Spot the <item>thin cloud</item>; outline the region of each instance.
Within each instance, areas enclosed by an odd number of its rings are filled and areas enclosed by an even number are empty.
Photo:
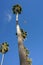
[[[8,13],[6,15],[6,20],[7,18],[8,22],[10,22],[12,18],[12,15]]]

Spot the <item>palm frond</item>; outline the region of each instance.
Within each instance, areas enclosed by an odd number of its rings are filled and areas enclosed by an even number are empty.
[[[12,8],[14,14],[18,14],[16,13],[21,14],[22,9],[20,5],[16,4],[18,5],[14,5]]]

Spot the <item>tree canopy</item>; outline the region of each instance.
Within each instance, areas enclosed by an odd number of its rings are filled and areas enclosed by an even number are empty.
[[[5,43],[0,44],[0,53],[5,54],[9,49],[9,44],[7,42],[3,42]]]
[[[16,4],[18,5],[14,5],[12,8],[14,14],[18,14],[16,13],[21,14],[22,9],[20,5]]]

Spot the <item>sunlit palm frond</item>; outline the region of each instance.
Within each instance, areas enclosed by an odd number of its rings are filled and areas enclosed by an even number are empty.
[[[16,13],[20,14],[22,10],[21,6],[17,4],[18,5],[14,5],[12,9],[14,14],[18,14]]]

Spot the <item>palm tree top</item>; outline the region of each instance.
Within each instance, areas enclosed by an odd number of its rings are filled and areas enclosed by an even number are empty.
[[[0,53],[5,54],[9,49],[9,44],[7,42],[3,42],[5,43],[0,44]]]
[[[14,14],[18,14],[16,13],[21,14],[22,9],[20,5],[18,3],[16,6],[15,4],[12,8]]]

